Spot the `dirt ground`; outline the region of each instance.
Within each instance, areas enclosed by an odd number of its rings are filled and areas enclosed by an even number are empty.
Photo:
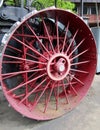
[[[0,91],[0,130],[100,130],[100,75],[95,75],[94,82],[93,80],[92,86],[88,93],[88,94],[80,104],[72,111],[61,117],[60,118],[48,121],[38,121],[29,119],[24,117],[18,113],[10,107],[9,107],[8,103],[3,95],[2,91]]]

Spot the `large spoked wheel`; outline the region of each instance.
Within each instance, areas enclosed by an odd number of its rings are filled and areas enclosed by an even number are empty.
[[[89,89],[95,73],[96,65],[96,48],[94,40],[90,30],[86,25],[79,17],[72,13],[63,10],[57,9],[53,9],[49,8],[51,9],[47,9],[37,12],[31,13],[20,23],[17,22],[11,30],[5,37],[3,41],[6,44],[2,53],[1,66],[1,82],[4,93],[11,106],[24,116],[34,119],[43,120],[47,120],[51,119],[56,118],[66,113],[75,107],[81,100],[86,94]]]

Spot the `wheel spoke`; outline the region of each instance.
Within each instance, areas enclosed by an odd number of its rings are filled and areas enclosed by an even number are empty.
[[[30,57],[38,60],[38,57],[35,56],[28,53],[26,53],[27,56],[31,56]]]
[[[69,72],[69,74],[72,78],[73,80],[73,78],[77,81],[83,86],[84,86],[84,83],[80,80],[71,74]]]
[[[11,58],[13,59],[25,61],[35,63],[42,64],[46,65],[48,63],[45,63],[37,61],[27,59],[18,57],[13,56],[5,54],[4,53],[4,57]]]
[[[78,83],[76,82],[70,82],[72,83],[67,82],[69,83],[64,83],[65,86],[68,86],[70,84],[74,85]],[[62,83],[58,84],[61,86],[64,84]]]
[[[8,48],[12,49],[22,54],[23,52],[22,51],[12,46],[9,45],[7,45]],[[26,52],[26,55],[31,56],[32,58],[38,59],[38,57],[34,56]],[[31,46],[34,50],[35,48],[34,48]],[[28,43],[28,42],[27,42]],[[28,45],[29,45],[29,44]]]
[[[11,74],[10,76],[10,73],[7,77],[6,73],[4,74],[0,74],[3,76],[2,79],[3,80],[14,77],[15,76],[17,76],[15,74]],[[37,72],[39,71],[35,71],[33,74]]]
[[[78,48],[85,40],[85,38],[73,49],[69,55],[69,58]]]
[[[56,110],[58,110],[59,100],[60,102],[59,95],[60,91],[59,82],[57,82],[57,97],[56,106]]]
[[[88,49],[86,49],[86,50],[78,54],[74,57],[73,57],[70,59],[71,61],[77,58],[88,51],[90,50]]]
[[[55,25],[56,23],[56,31],[57,43],[57,52],[60,52],[59,41],[59,37],[58,24],[58,18],[57,15],[55,21],[56,19],[55,23],[56,21]]]
[[[51,81],[51,79],[43,89],[40,95],[34,103],[34,104],[31,109],[31,111],[35,108],[38,103],[40,99],[43,95],[47,89],[50,84]]]
[[[25,37],[28,38],[26,37],[30,38],[34,38],[35,40],[36,37],[32,35],[24,34],[14,34],[15,38],[16,36],[20,37],[18,36],[23,37]],[[38,36],[39,39],[47,39],[48,41],[48,37],[44,36]]]
[[[71,83],[70,86],[74,92],[77,97],[79,94],[72,85]]]
[[[35,49],[34,49],[27,45],[25,43],[13,36],[12,37],[13,39],[20,43],[24,46],[26,47],[38,55],[42,57],[47,60],[49,60],[45,57],[43,57],[45,56],[40,53]]]
[[[70,48],[75,40],[76,35],[77,35],[79,30],[76,30],[76,31],[68,47],[65,53],[67,54]]]
[[[26,95],[24,94],[17,95],[13,94],[13,98],[18,99],[23,97],[24,96]]]
[[[53,53],[55,53],[55,51],[50,37],[49,32],[47,28],[46,24],[43,18],[42,17],[43,24],[46,31],[46,33],[48,37],[50,43]]]
[[[28,81],[24,83],[19,85],[12,89],[7,92],[8,93],[10,93],[26,85],[27,84],[28,84],[42,77],[47,75],[47,73],[43,73],[45,74],[41,74],[40,76],[35,77],[35,78]]]
[[[81,73],[88,74],[89,72],[81,70],[75,69],[69,69],[72,71]]]
[[[55,102],[56,106],[56,110],[58,110],[58,98],[59,100],[58,93],[58,88],[59,88],[58,86],[56,90],[56,86],[54,89],[54,94],[55,100],[56,104]]]
[[[10,45],[7,45],[7,47],[16,51],[20,53],[22,53],[22,51]]]
[[[65,30],[66,30],[64,39],[62,49],[62,53],[64,50],[67,38],[68,31],[69,27],[69,21],[67,25],[67,26]]]
[[[27,28],[28,27],[36,38],[40,44],[49,55],[50,56],[51,56],[51,52],[50,54],[49,50],[46,49],[46,48],[40,40],[39,38],[31,27],[26,21]]]
[[[7,76],[11,75],[15,76],[21,74],[33,72],[37,72],[46,70],[46,68],[41,68],[43,69],[38,69],[30,70],[22,71],[9,73],[1,74],[3,76]]]
[[[48,79],[46,78],[40,83],[30,92],[18,103],[19,105],[26,100],[29,96],[35,92],[35,90],[36,90]]]
[[[26,55],[31,56],[33,58],[38,60],[39,57],[36,56],[31,54],[28,52],[26,52]],[[30,44],[29,44],[27,40],[25,40],[28,46],[29,45],[32,49],[37,50]]]
[[[53,83],[53,84],[50,91],[48,98],[45,105],[44,112],[45,113],[47,109],[48,105],[49,102],[54,89],[55,83]]]
[[[63,87],[62,85],[65,96],[67,105],[68,103],[69,105],[69,101],[68,96],[66,91],[66,87],[64,83],[64,81],[62,81],[63,85]]]
[[[26,84],[25,87],[25,95],[27,95],[29,90],[28,89],[28,84]],[[29,74],[25,73],[25,77],[24,81],[27,82],[28,82],[28,75]],[[25,100],[26,104],[27,106],[28,104],[28,99]]]
[[[26,59],[27,58],[26,55],[26,51],[27,51],[25,46],[23,46],[23,51],[24,55],[23,53],[23,58]],[[26,73],[28,72],[24,73],[24,79],[25,77],[24,82],[28,82],[28,73]],[[28,90],[28,84],[26,84],[25,87],[25,93],[27,96]],[[24,33],[24,30],[22,25],[22,33]],[[27,101],[25,101],[28,106],[28,99],[25,100]],[[22,41],[25,42],[25,40],[26,39],[22,38]],[[26,65],[26,60],[25,63]],[[21,72],[21,71],[20,70],[20,72]],[[23,74],[23,73],[22,72],[22,74]]]
[[[89,63],[90,61],[89,60],[87,61],[78,62],[76,63],[72,63],[71,66],[83,64]]]
[[[1,63],[8,64],[22,64],[24,62],[20,61],[4,61]]]

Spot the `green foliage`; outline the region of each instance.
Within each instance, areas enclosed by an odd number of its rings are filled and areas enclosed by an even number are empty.
[[[63,0],[57,0],[57,7],[60,8],[65,9],[74,10],[75,6],[75,4],[70,2],[71,1]],[[44,4],[42,5],[46,8],[47,7],[54,6],[54,0],[37,0],[39,3]]]
[[[75,8],[75,4],[68,1],[60,0],[58,0],[58,7],[60,8],[73,10]]]
[[[6,4],[9,5],[14,5],[14,1],[12,0],[6,0]]]
[[[42,8],[42,7],[46,8],[52,6],[54,6],[54,0],[33,0],[32,4],[33,8],[35,5],[38,10]],[[70,2],[69,0],[57,0],[57,7],[59,8],[72,10],[73,11],[75,7],[75,4]],[[9,5],[15,5],[14,0],[6,0],[6,4]],[[25,0],[24,0],[24,4],[25,2]],[[41,7],[41,5],[42,5],[42,6]]]

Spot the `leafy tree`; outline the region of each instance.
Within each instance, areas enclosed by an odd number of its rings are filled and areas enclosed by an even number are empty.
[[[32,4],[31,5],[31,6],[37,8],[35,9],[40,10],[42,8],[46,8],[52,6],[54,6],[54,2],[56,1],[52,0],[33,0]],[[71,0],[57,0],[57,7],[59,8],[72,10],[73,11],[75,7],[75,4],[71,2],[69,1]],[[19,4],[21,0],[9,0],[5,0],[6,4],[9,5],[15,5],[14,1],[16,2],[16,4],[17,6],[19,1]],[[27,0],[24,0],[24,4],[25,2]]]
[[[70,2],[69,0],[57,0],[57,6],[58,8],[67,9],[74,10],[75,6],[75,4]],[[45,8],[47,7],[54,6],[54,0],[37,0],[38,2],[42,4]],[[33,1],[34,1],[35,0],[33,0]]]
[[[12,0],[5,0],[5,3],[8,5],[14,5],[14,1]]]

